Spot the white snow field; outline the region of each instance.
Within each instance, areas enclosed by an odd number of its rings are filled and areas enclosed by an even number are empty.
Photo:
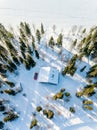
[[[9,130],[30,130],[30,124],[32,119],[36,118],[38,121],[38,126],[34,127],[33,130],[96,130],[97,126],[97,96],[96,98],[97,91],[95,95],[96,96],[89,97],[89,99],[93,101],[93,109],[92,111],[84,110],[82,106],[82,100],[87,98],[85,97],[81,98],[77,98],[75,95],[77,91],[81,89],[85,86],[87,82],[85,78],[86,74],[86,73],[89,69],[92,63],[91,60],[88,65],[87,61],[82,61],[79,65],[78,63],[78,68],[74,76],[72,77],[69,75],[63,77],[61,73],[62,68],[67,65],[68,59],[73,55],[71,54],[77,52],[77,50],[73,49],[74,50],[70,50],[70,46],[71,42],[70,38],[71,36],[72,40],[74,36],[70,34],[70,36],[68,34],[64,36],[64,44],[65,48],[63,50],[61,55],[58,53],[59,51],[54,50],[45,44],[45,40],[48,39],[49,35],[51,34],[56,37],[57,35],[56,33],[51,31],[52,30],[48,30],[45,34],[43,39],[41,40],[41,44],[36,45],[40,55],[40,59],[38,61],[35,57],[36,62],[36,66],[30,70],[29,71],[25,69],[24,65],[21,65],[18,69],[17,73],[9,75],[9,80],[14,82],[16,83],[16,87],[21,83],[23,90],[22,92],[14,96],[10,96],[6,94],[0,94],[0,98],[8,99],[10,101],[9,105],[9,109],[10,107],[14,107],[15,111],[19,113],[19,118],[11,122],[7,122],[5,125],[5,128],[9,128]],[[59,71],[59,83],[56,85],[54,85],[46,83],[39,83],[38,80],[34,80],[34,75],[35,73],[39,73],[41,67],[47,67],[45,66],[54,67]],[[71,95],[68,102],[67,99],[61,100],[53,100],[53,95],[60,91],[61,88],[65,88],[67,93],[69,91]],[[43,109],[49,109],[53,110],[54,114],[54,118],[50,120],[45,117],[42,112],[37,112],[36,109],[37,106],[42,106]],[[75,107],[76,112],[74,114],[69,111],[70,106],[71,107]],[[84,72],[81,73],[80,70],[85,64],[87,67]],[[1,113],[0,117],[1,121],[4,117]],[[67,57],[67,61],[63,60]],[[62,57],[65,55],[65,58]],[[80,35],[76,35],[76,37],[78,36]]]
[[[21,21],[26,21],[32,24],[38,24],[38,25],[42,22],[47,26],[55,24],[58,26],[67,28],[71,26],[72,25],[80,25],[91,26],[95,24],[96,26],[97,22],[97,0],[59,0],[28,0],[30,1],[26,0],[0,0],[0,22],[1,22],[6,25],[10,25],[8,24],[14,25],[18,24]]]

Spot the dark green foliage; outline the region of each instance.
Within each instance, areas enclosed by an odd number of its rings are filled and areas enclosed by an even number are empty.
[[[63,35],[60,33],[57,39],[57,44],[58,46],[62,46]]]
[[[83,92],[78,92],[77,91],[76,96],[79,97],[83,96]]]
[[[46,115],[46,116],[48,119],[52,119],[54,115],[54,112],[51,110],[43,110],[43,114]]]
[[[11,86],[9,87],[14,87],[15,85],[15,83],[9,81],[5,81],[7,85]]]
[[[75,108],[74,107],[70,107],[69,111],[70,109],[70,112],[75,113]]]
[[[17,55],[17,51],[9,40],[6,40],[5,42],[8,49],[9,49],[10,53],[14,54],[12,55]]]
[[[3,61],[7,62],[8,61],[8,57],[7,53],[3,54],[0,54],[0,60]]]
[[[49,44],[49,46],[53,48],[54,44],[55,45],[54,39],[51,35],[51,37],[48,44]]]
[[[87,37],[83,39],[79,45],[81,46],[80,49],[81,47],[80,51],[83,55],[87,57],[91,56],[92,60],[93,59],[97,58],[97,28],[95,28],[91,31],[90,31],[89,35]],[[84,39],[85,39],[85,40],[84,41]]]
[[[82,33],[85,33],[86,32],[86,28],[84,29],[83,29]]]
[[[1,72],[0,76],[3,78],[7,78],[7,74],[2,74]]]
[[[24,52],[22,50],[21,52],[22,56],[25,60],[26,58],[26,56]]]
[[[91,95],[95,94],[95,89],[94,91],[95,85],[93,84],[89,85],[88,84],[85,88],[84,86],[83,94],[87,96],[93,96]]]
[[[83,100],[83,104],[86,105],[92,105],[94,103],[90,100]]]
[[[43,114],[47,116],[48,112],[47,110],[43,110]]]
[[[79,97],[84,96],[82,95],[89,96],[93,96],[91,95],[95,94],[95,84],[92,84],[85,86],[83,90],[79,92],[76,93],[76,96]]]
[[[26,52],[29,52],[27,53],[32,54],[34,52],[30,49],[32,48],[28,45],[27,44]]]
[[[35,39],[33,35],[32,36],[32,47],[34,51],[35,49]]]
[[[71,59],[67,66],[67,68],[66,66],[62,72],[62,75],[69,74],[72,76],[73,76],[76,70],[77,69],[75,65],[76,63],[76,61],[78,57],[77,55],[74,55]]]
[[[8,59],[8,52],[4,47],[0,45],[0,60],[1,62],[5,62],[6,63]],[[3,68],[2,67],[2,69],[3,69]]]
[[[31,69],[31,65],[29,65],[29,63],[25,60],[23,60],[23,62],[27,70],[30,70]]]
[[[39,54],[37,50],[35,50],[35,54],[37,58],[38,60],[39,58]]]
[[[93,77],[97,77],[97,64],[93,66],[92,66],[88,72],[87,73],[87,77],[92,78]]]
[[[37,126],[38,121],[35,119],[31,121],[30,128],[31,129],[36,126]]]
[[[70,93],[68,92],[66,92],[65,95],[66,97],[70,97]]]
[[[26,27],[25,23],[21,22],[20,25],[19,32],[20,30],[20,37],[24,40],[22,41],[27,42],[28,41],[27,37],[29,37],[29,31],[25,29],[29,29],[27,28]],[[27,31],[28,31],[28,32],[27,33]]]
[[[85,105],[82,107],[86,110],[93,110],[93,107],[91,106]]]
[[[44,34],[44,28],[42,22],[41,25],[41,34]]]
[[[15,70],[17,69],[16,65],[10,60],[8,60],[8,62],[9,66]]]
[[[4,65],[5,69],[12,73],[13,71],[14,73],[14,68],[13,68],[8,65]]]
[[[4,122],[12,121],[18,118],[19,117],[18,114],[13,113],[9,113],[5,118],[4,116]]]
[[[50,119],[52,119],[54,115],[54,112],[52,110],[48,110],[47,114],[47,118]]]
[[[7,71],[4,67],[4,65],[0,63],[0,73],[1,73],[5,74]]]
[[[54,100],[61,99],[63,98],[64,94],[63,92],[59,92],[53,96],[53,98]]]
[[[68,72],[68,65],[67,68],[66,66],[62,72],[62,74],[63,76],[66,75],[67,71]]]
[[[1,120],[0,122],[0,129],[3,129],[4,128],[4,124]]]
[[[14,62],[18,65],[20,65],[20,63],[17,57],[15,56],[12,57],[12,58]]]
[[[12,96],[16,95],[16,92],[14,90],[10,89],[6,90],[4,90],[4,92],[10,95],[14,95]]]
[[[37,29],[36,32],[36,36],[38,43],[40,43],[41,37],[40,31]]]
[[[26,46],[22,39],[23,38],[19,38],[20,42],[20,50],[23,52],[25,52],[26,48]]]
[[[76,38],[73,42],[73,47],[75,47],[77,43],[77,39]]]
[[[0,40],[3,41],[7,39],[9,39],[9,40],[14,38],[14,36],[11,32],[7,31],[5,27],[0,23]]]
[[[43,109],[41,108],[43,107],[39,106],[35,109],[39,112]]]
[[[19,57],[19,61],[22,63],[23,63],[23,59],[20,55]]]
[[[25,22],[25,33],[29,38],[31,36],[31,32],[29,24]]]
[[[31,56],[31,54],[30,56],[28,53],[27,58],[28,65],[34,67],[36,63],[35,62]]]

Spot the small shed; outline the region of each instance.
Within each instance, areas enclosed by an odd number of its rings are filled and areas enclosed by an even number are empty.
[[[38,78],[38,82],[45,83],[58,84],[59,76],[59,71],[56,69],[52,67],[41,67],[39,73]]]

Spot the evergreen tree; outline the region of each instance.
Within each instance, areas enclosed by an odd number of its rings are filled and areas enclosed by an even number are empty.
[[[96,65],[92,66],[88,72],[87,73],[87,77],[91,78],[92,77],[97,77],[97,63]]]
[[[38,60],[39,58],[39,54],[37,50],[35,50],[35,54],[37,58]]]
[[[25,60],[23,60],[23,62],[27,70],[30,70],[31,69],[31,65],[29,65],[29,63]]]
[[[41,25],[41,34],[44,34],[44,28],[42,22]]]
[[[14,72],[14,68],[10,67],[10,65],[4,65],[4,68],[10,72],[13,73]]]
[[[17,57],[15,56],[12,57],[12,58],[14,62],[18,65],[20,65],[20,63]]]
[[[31,55],[28,54],[26,60],[27,58],[27,61],[29,65],[30,66],[34,67],[36,63],[35,62],[31,56]]]
[[[30,54],[34,53],[33,52],[31,49],[31,47],[27,44],[27,46],[26,51]]]
[[[76,61],[78,57],[76,54],[71,58],[71,59],[67,66],[67,68],[66,66],[62,72],[62,75],[69,74],[72,76],[73,76],[77,68],[75,65],[76,65]]]
[[[51,37],[49,41],[49,46],[53,47],[55,44],[54,39],[51,35]]]
[[[63,35],[60,33],[57,39],[57,44],[58,46],[62,46]]]
[[[12,53],[14,54],[12,55],[17,55],[17,51],[10,41],[8,40],[5,41],[7,47],[11,54]]]
[[[76,38],[73,42],[73,47],[75,47],[77,43],[77,39]]]
[[[35,39],[33,35],[32,36],[32,47],[34,51],[35,49]]]
[[[36,32],[36,36],[38,43],[40,43],[41,37],[40,31],[37,29]]]
[[[15,70],[17,69],[16,65],[10,60],[8,60],[8,62],[9,66]]]
[[[25,22],[25,33],[29,38],[31,36],[31,32],[29,24]]]

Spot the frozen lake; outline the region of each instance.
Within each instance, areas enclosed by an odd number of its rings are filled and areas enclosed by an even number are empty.
[[[42,21],[45,24],[49,25],[51,24],[55,24],[63,26],[64,25],[68,26],[73,25],[80,25],[91,26],[97,24],[97,0],[0,0],[0,22],[6,24],[16,24],[21,21],[27,21],[31,23],[39,23],[39,25]]]

